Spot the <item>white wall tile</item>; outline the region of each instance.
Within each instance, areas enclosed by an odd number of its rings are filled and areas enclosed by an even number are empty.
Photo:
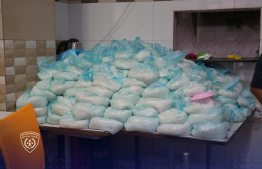
[[[15,71],[14,67],[6,67],[6,75],[15,75]]]
[[[0,40],[0,49],[4,49],[4,41],[2,40]]]
[[[10,49],[14,48],[14,41],[12,40],[4,40],[5,46],[6,49]]]
[[[9,93],[11,94],[7,94],[6,97],[6,101],[9,102],[15,101],[15,93]]]
[[[5,76],[0,76],[0,85],[5,85]]]
[[[46,48],[56,48],[56,42],[54,41],[46,41]]]
[[[26,48],[36,48],[36,41],[26,41]]]
[[[262,1],[260,0],[235,0],[235,8],[261,8],[262,6]]]
[[[131,3],[127,8],[128,3],[102,3],[86,4],[82,4],[82,20],[83,40],[102,40],[110,31],[113,28],[112,32],[106,37],[106,40],[111,39],[109,40],[116,39],[125,39],[132,40],[139,36],[143,40],[152,40],[153,36],[153,2],[141,2],[139,3]],[[122,14],[124,15],[120,20],[119,19]],[[114,25],[119,21],[119,23],[114,27]],[[123,14],[125,9],[127,9],[125,13]],[[70,29],[70,31],[74,29]]]
[[[198,10],[207,10],[224,9],[233,9],[234,7],[234,0],[200,0],[196,1],[198,2]]]
[[[169,49],[173,49],[173,41],[154,41],[154,43],[159,43],[160,45]]]
[[[27,65],[26,64],[26,58],[15,58],[15,66]]]
[[[56,40],[65,40],[69,39],[69,5],[68,3],[56,2],[55,3],[55,12],[56,30]]]
[[[98,43],[100,42],[98,41],[80,41],[80,42],[82,45],[82,49],[86,50],[90,50],[92,48]],[[103,42],[101,43],[105,43],[107,42]]]
[[[87,31],[85,30],[83,30],[82,23],[83,14],[82,13],[82,5],[84,4],[78,3],[74,4],[69,4],[69,9],[70,17],[69,15],[70,20],[69,25],[69,38],[76,38],[80,40],[92,40],[90,39],[84,39],[83,36],[83,31]],[[96,13],[92,14],[89,14],[92,16],[88,16],[91,18],[96,17],[94,14]],[[104,20],[103,21],[104,23]]]

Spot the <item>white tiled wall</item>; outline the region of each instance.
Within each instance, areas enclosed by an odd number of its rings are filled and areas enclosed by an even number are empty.
[[[65,3],[63,3],[55,2],[55,13],[56,31],[56,40],[65,40],[69,39],[69,4]]]

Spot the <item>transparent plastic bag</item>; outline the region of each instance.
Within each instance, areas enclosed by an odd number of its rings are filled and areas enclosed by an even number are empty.
[[[46,115],[47,113],[47,105],[46,107],[38,108],[34,108],[35,113],[37,117],[41,117]]]
[[[58,80],[57,80],[53,80],[55,81],[52,81],[50,89],[54,94],[58,95],[62,95],[65,91],[66,90],[73,87],[75,85],[75,81]]]
[[[56,74],[55,72],[53,79],[56,80],[63,80],[74,81],[78,80],[78,75],[76,73],[70,72],[57,72]]]
[[[238,100],[237,98],[237,102],[239,106],[248,107],[249,103],[247,99],[242,95],[239,95]]]
[[[144,97],[140,98],[140,99],[136,105],[137,106],[147,106],[155,108],[158,112],[163,112],[171,108],[173,104],[173,99],[169,98],[164,99],[156,98],[142,98]]]
[[[76,96],[76,100],[79,102],[89,103],[100,106],[106,106],[106,108],[109,104],[110,99],[108,98],[102,97],[94,93],[90,92],[84,92],[82,93],[77,93]]]
[[[91,129],[106,131],[112,134],[113,135],[120,131],[123,127],[123,123],[122,123],[119,121],[113,119],[109,119],[100,117],[94,117],[90,120],[89,127]]]
[[[130,86],[126,87],[122,87],[119,91],[119,92],[124,91],[132,93],[139,96],[141,95],[144,89],[145,88],[143,88],[139,86]]]
[[[178,136],[190,136],[192,127],[191,126],[189,123],[184,123],[182,124],[163,124],[159,125],[157,129],[157,133],[165,135]]]
[[[62,116],[58,115],[53,113],[51,109],[52,105],[53,104],[49,104],[48,106],[48,110],[47,123],[55,125],[59,125],[60,120]]]
[[[56,102],[54,102],[51,107],[51,111],[56,114],[62,116],[67,112],[71,111],[72,109],[72,107],[62,103]]]
[[[66,90],[65,91],[63,94],[64,97],[75,97],[77,93],[84,93],[85,92],[85,88],[81,87],[72,87],[74,88],[70,88]]]
[[[44,80],[38,81],[35,86],[36,86],[41,89],[46,90],[50,90],[52,80],[50,79],[46,79]]]
[[[92,92],[95,93],[100,96],[102,97],[111,98],[113,94],[113,92],[109,90],[105,87],[99,86],[89,86],[88,88],[87,86],[85,90],[88,92]]]
[[[33,95],[38,95],[46,97],[49,102],[55,101],[56,99],[56,95],[50,91],[49,90],[45,90],[41,89],[36,86],[35,86],[31,89],[30,93],[33,97]]]
[[[179,71],[175,73],[174,73],[173,77],[171,79],[166,85],[166,87],[170,89],[171,90],[176,90],[183,86],[187,84],[191,81],[189,76],[185,73],[183,72],[179,72]]]
[[[105,111],[103,118],[104,116],[104,118],[113,119],[117,120],[123,123],[125,123],[128,119],[129,118],[132,116],[132,110],[123,110],[115,109],[111,107],[108,107]]]
[[[139,96],[127,91],[120,91],[115,93],[114,93],[112,97],[112,101],[114,99],[123,99],[128,100],[126,101],[133,103],[131,104],[136,104],[140,98],[140,96]]]
[[[123,83],[122,87],[135,86],[147,87],[149,85],[145,83],[136,79],[130,78],[125,78],[123,79]]]
[[[75,73],[80,76],[80,75],[84,73],[85,72],[81,69],[76,67],[77,66],[69,65],[67,68],[67,72],[71,72]]]
[[[102,117],[106,108],[105,106],[98,106],[88,103],[80,103],[82,102],[74,104],[72,111],[73,115],[76,120],[82,120],[89,119],[93,117]]]
[[[202,124],[194,124],[191,132],[192,136],[198,137],[211,139],[215,139],[222,140],[226,138],[228,134],[228,131],[226,123],[218,123],[220,124],[212,123],[204,123]]]
[[[140,63],[134,59],[114,59],[113,62],[112,62],[115,67],[121,69],[125,69],[129,70],[135,67],[140,65]]]
[[[130,78],[134,78],[138,80],[147,83],[145,84],[150,84],[158,80],[158,73],[157,71],[150,62],[153,61],[153,57],[151,56],[146,59],[145,60],[141,66],[138,66],[133,68],[129,71],[128,76]]]
[[[185,123],[188,117],[187,113],[180,111],[174,108],[167,110],[159,114],[158,116],[160,124],[181,124]]]
[[[187,84],[183,86],[183,89],[185,96],[192,96],[198,93],[205,92],[207,89],[205,85],[194,81],[192,81]]]
[[[221,107],[221,104],[220,103],[216,101],[211,98],[207,98],[199,100],[193,101],[189,101],[189,98],[186,98],[187,101],[185,102],[187,103],[186,106],[182,109],[189,114],[202,113],[206,112],[210,110],[215,107]]]
[[[148,117],[157,117],[159,113],[155,108],[147,106],[135,106],[133,109],[133,116],[137,116]]]
[[[203,113],[194,114],[190,114],[188,120],[189,123],[193,125],[193,124],[206,123],[204,122],[218,123],[222,123],[224,121],[224,117],[223,113],[224,113],[223,109],[220,107],[215,107],[208,111]]]
[[[37,118],[38,124],[43,124],[47,123],[47,115],[42,116],[38,117]]]
[[[157,51],[153,48],[146,48],[142,50],[137,53],[133,58],[140,62],[143,62],[147,57],[151,55],[155,57],[159,57],[159,55]]]
[[[127,132],[133,131],[150,132],[156,132],[159,125],[159,120],[156,118],[152,118],[137,116],[131,116],[128,120],[124,125],[125,128]]]
[[[157,80],[159,81],[153,83],[143,90],[142,95],[142,97],[147,98],[164,98],[168,97],[168,96],[170,92],[170,90],[165,86],[166,84],[166,80],[162,79]]]
[[[89,120],[88,119],[84,120],[75,120],[75,118],[73,116],[72,112],[68,112],[64,114],[61,118],[59,122],[59,126],[65,128],[83,129],[87,129],[89,124]]]
[[[21,108],[27,104],[32,104],[34,108],[42,108],[47,106],[48,102],[49,101],[45,98],[47,97],[36,95],[32,95],[30,94],[30,90],[24,93],[17,99],[16,104],[16,108],[20,109]]]

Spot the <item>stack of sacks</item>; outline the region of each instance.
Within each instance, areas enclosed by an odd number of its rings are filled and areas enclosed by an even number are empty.
[[[183,110],[184,104],[184,94],[182,90],[180,89],[175,96],[174,101],[175,106],[172,108],[160,113],[158,116],[160,124],[158,128],[157,127],[157,132],[160,134],[172,135],[177,136],[189,136],[191,132],[191,125],[187,122],[188,116],[188,114]]]
[[[55,125],[59,125],[60,120],[62,116],[66,113],[70,111],[72,111],[72,106],[75,102],[75,98],[72,97],[72,98],[60,96],[58,96],[56,101],[50,104],[49,105],[48,110],[47,123],[49,123]]]
[[[29,92],[32,90],[30,90],[24,93],[18,98],[16,102],[16,106],[17,110],[21,108],[27,104],[32,104],[34,108],[37,118],[37,120],[39,124],[46,123],[47,113],[47,109],[48,101],[46,97],[38,95],[33,95]]]
[[[127,131],[137,131],[152,132],[156,132],[159,122],[157,116],[159,112],[163,112],[168,109],[172,107],[173,102],[174,101],[168,97],[171,97],[170,90],[165,86],[167,82],[167,80],[161,78],[156,82],[153,83],[143,90],[142,95],[142,96],[136,106],[133,110],[133,116],[128,119],[124,126]]]
[[[204,108],[205,107],[201,113],[201,111],[199,112],[193,113],[189,115],[188,121],[193,127],[191,134],[196,137],[202,137],[212,139],[223,139],[227,137],[228,126],[224,119],[225,115],[224,114],[224,110],[221,105],[222,104],[215,105],[214,101],[210,98],[205,98],[207,99],[202,99],[201,102],[195,103],[197,104],[192,104],[192,108],[194,106],[199,107],[201,104]]]
[[[193,129],[191,133],[195,136],[210,138],[217,138],[222,139],[226,135],[227,131],[222,130],[221,126],[225,124],[226,129],[230,129],[233,121],[243,121],[250,113],[254,109],[255,103],[252,95],[242,84],[239,79],[216,66],[207,67],[202,63],[197,64],[189,60],[184,59],[185,52],[169,50],[161,45],[144,42],[139,37],[132,41],[122,40],[113,40],[110,45],[100,44],[88,51],[81,50],[76,52],[72,50],[65,52],[61,61],[53,62],[49,63],[52,59],[41,60],[38,65],[40,71],[38,75],[40,80],[33,88],[22,95],[17,102],[17,109],[28,103],[32,103],[35,108],[39,123],[45,123],[47,115],[47,122],[65,127],[83,129],[87,128],[108,131],[113,134],[125,127],[127,131],[135,131],[156,132],[164,134],[187,136],[193,126]],[[209,100],[192,102],[188,100],[194,95],[206,91],[217,93],[216,98],[220,103],[213,99]],[[203,123],[198,121],[194,121],[194,117],[199,115],[203,119],[208,119],[207,123]],[[222,120],[219,122],[209,118],[214,114],[217,116],[223,115]],[[213,129],[223,133],[209,134]],[[182,93],[184,94],[184,101],[181,101]],[[205,127],[211,130],[206,132]],[[174,100],[174,97],[179,98]]]
[[[214,86],[216,87],[218,92],[217,91],[218,96],[217,98],[220,102],[224,104],[225,108],[230,109],[232,113],[233,118],[233,122],[237,122],[242,121],[251,114],[251,112],[254,108],[255,104],[254,106],[253,98],[252,94],[246,93],[248,92],[245,93],[246,90],[244,90],[244,95],[241,93],[243,93],[243,84],[239,81],[242,79],[238,76],[235,77],[227,73],[226,77],[219,81],[214,82]],[[251,99],[251,102],[247,101]],[[244,96],[246,94],[246,97]]]

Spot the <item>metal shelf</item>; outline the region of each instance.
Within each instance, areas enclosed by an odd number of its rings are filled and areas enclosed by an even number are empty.
[[[235,59],[219,58],[211,58],[208,60],[201,61],[207,63],[222,62],[257,62],[258,58],[249,58]],[[200,62],[196,59],[187,59],[195,62]]]

